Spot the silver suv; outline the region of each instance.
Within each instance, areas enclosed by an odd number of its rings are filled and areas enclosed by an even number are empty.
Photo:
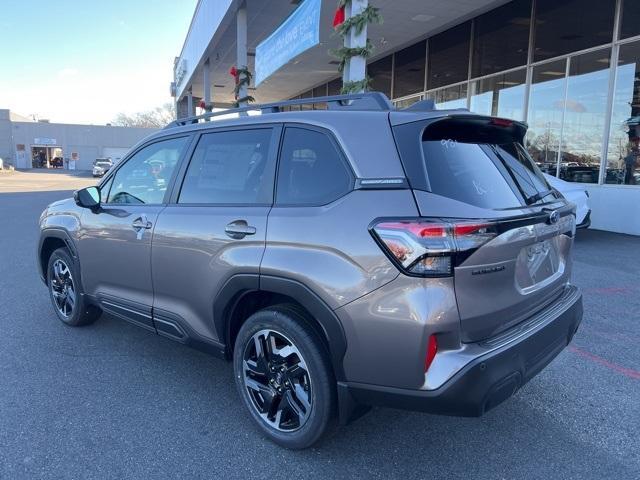
[[[509,120],[476,115],[464,110],[437,111],[427,100],[399,112],[379,93],[289,101],[238,110],[237,119],[210,114],[178,120],[143,141],[95,187],[78,190],[73,198],[51,204],[41,215],[38,262],[57,316],[68,326],[91,324],[103,311],[158,334],[232,361],[239,394],[259,429],[279,445],[304,449],[317,441],[334,419],[346,424],[376,404],[450,415],[479,416],[509,397],[551,361],[571,340],[582,318],[581,292],[569,282],[575,222],[574,206],[548,185],[522,145],[527,125]],[[248,110],[260,110],[262,115],[245,115]]]

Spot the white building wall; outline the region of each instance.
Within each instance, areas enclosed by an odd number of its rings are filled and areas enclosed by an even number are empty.
[[[590,204],[592,211],[592,228],[602,230],[635,235],[640,235],[640,190],[639,186],[611,185],[596,185],[584,184],[590,196]]]
[[[31,146],[36,145],[36,139],[55,139],[55,144],[49,145],[62,148],[64,157],[70,159],[72,152],[78,152],[80,161],[75,165],[77,170],[90,170],[95,159],[104,155],[103,150],[107,147],[121,151],[129,149],[145,137],[156,131],[155,129],[126,127],[62,124],[30,122],[11,122],[11,159],[14,164],[17,157],[16,145],[21,144],[25,145],[26,168],[31,168]]]
[[[10,118],[10,111],[5,109],[0,109],[0,156],[4,161],[6,163],[12,163],[13,155],[13,150],[11,136],[12,138],[12,132]]]
[[[199,0],[181,53],[176,66],[176,71],[183,70],[176,79],[177,98],[184,94],[186,86],[189,85],[191,77],[199,62],[204,60],[203,56],[207,48],[216,35],[221,36],[226,28],[219,28],[233,5],[238,0]]]

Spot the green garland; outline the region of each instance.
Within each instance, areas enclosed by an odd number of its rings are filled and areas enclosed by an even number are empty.
[[[345,36],[351,28],[355,29],[356,34],[360,34],[368,23],[377,23],[381,24],[383,21],[378,8],[368,5],[361,13],[347,19],[337,27],[337,31],[340,35]]]
[[[368,90],[370,86],[371,82],[371,78],[366,75],[365,79],[357,81],[351,81],[343,82],[343,86],[341,90],[341,94],[347,94],[359,92]]]
[[[336,49],[331,50],[331,54],[341,60],[338,66],[338,70],[341,74],[344,70],[345,66],[348,59],[355,56],[363,56],[364,58],[368,58],[373,50],[373,46],[369,39],[367,39],[366,46],[362,47],[356,47],[352,48],[348,47],[343,47]]]
[[[369,5],[358,14],[347,19],[341,24],[336,27],[336,33],[340,35],[344,39],[353,28],[356,34],[361,34],[367,24],[372,23],[381,24],[383,21],[378,8]],[[372,53],[374,48],[368,37],[364,47],[343,47],[329,51],[332,55],[339,59],[338,70],[342,74],[349,59],[356,56],[362,56],[366,60]],[[368,90],[371,82],[371,78],[367,77],[359,81],[352,81],[344,82],[341,91],[342,94],[346,94]],[[345,8],[351,4],[352,0],[338,0],[338,8]]]
[[[236,78],[236,82],[234,88],[234,95],[235,101],[233,104],[233,108],[238,108],[241,103],[247,103],[254,102],[255,98],[249,95],[239,98],[240,90],[243,86],[249,86],[253,75],[250,71],[247,66],[243,66],[245,67],[236,68],[236,72],[235,76]]]

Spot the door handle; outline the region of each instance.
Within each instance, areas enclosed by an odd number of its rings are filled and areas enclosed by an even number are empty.
[[[142,215],[135,219],[132,223],[132,227],[137,230],[140,229],[149,229],[152,227],[152,223],[150,222],[145,214],[142,214]]]
[[[230,238],[237,239],[241,239],[248,235],[254,235],[256,232],[256,228],[247,224],[246,220],[238,220],[228,224],[225,228],[225,232]]]

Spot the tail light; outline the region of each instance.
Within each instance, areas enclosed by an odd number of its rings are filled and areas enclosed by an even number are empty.
[[[456,259],[471,252],[497,236],[497,225],[487,222],[465,222],[444,221],[425,219],[415,220],[384,220],[374,225],[371,231],[385,252],[404,273],[417,276],[439,277],[452,275]]]
[[[428,340],[427,347],[427,353],[426,351],[424,370],[426,374],[434,359],[438,349],[436,335],[430,335]]]

